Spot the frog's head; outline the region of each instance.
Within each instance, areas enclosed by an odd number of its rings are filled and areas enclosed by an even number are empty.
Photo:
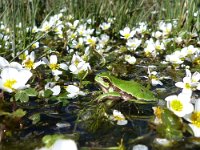
[[[110,76],[109,78],[110,75],[106,72],[102,72],[104,73],[101,73],[95,76],[95,80],[101,87],[102,88],[106,91],[110,88]]]

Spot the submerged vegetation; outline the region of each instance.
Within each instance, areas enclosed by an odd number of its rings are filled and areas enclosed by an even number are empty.
[[[50,0],[8,0],[1,0],[0,5],[0,92],[0,133],[1,149],[51,149],[55,150],[68,149],[103,149],[165,149],[172,148],[193,149],[199,147],[200,129],[200,17],[200,2],[193,0],[162,1],[154,0],[115,0],[60,0],[56,1]],[[19,144],[21,140],[26,141]]]

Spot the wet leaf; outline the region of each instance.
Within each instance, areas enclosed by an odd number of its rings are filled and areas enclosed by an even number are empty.
[[[29,97],[27,93],[24,91],[18,91],[15,95],[15,100],[17,101],[24,102],[28,102],[29,101]]]
[[[33,88],[29,88],[25,90],[24,90],[28,96],[37,96],[38,92]]]
[[[53,92],[49,89],[48,89],[44,91],[44,97],[48,98],[48,97],[52,96]]]
[[[31,119],[33,124],[35,124],[39,122],[40,120],[40,114],[38,113],[34,114],[28,118]]]
[[[27,112],[21,109],[17,109],[16,111],[12,113],[12,117],[16,118],[20,118],[24,116],[26,113]]]

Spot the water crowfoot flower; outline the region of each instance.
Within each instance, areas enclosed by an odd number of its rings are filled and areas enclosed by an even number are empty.
[[[183,82],[177,82],[175,85],[180,88],[182,88],[182,93],[183,93],[187,94],[191,96],[192,94],[192,90],[195,90],[197,87],[199,83],[198,81],[200,80],[200,73],[196,72],[192,75],[191,74],[190,70],[186,69],[186,75],[183,79]]]
[[[126,39],[126,40],[132,38],[134,35],[136,31],[131,31],[129,27],[125,27],[122,31],[121,29],[120,32],[121,38]]]
[[[13,62],[9,63],[5,58],[1,57],[0,58],[0,69],[7,68],[5,67],[15,68],[19,70],[23,68],[22,65],[17,62]]]
[[[125,61],[126,61],[130,64],[135,64],[136,62],[136,58],[133,56],[129,55],[125,55]]]
[[[75,98],[79,95],[85,96],[84,95],[86,94],[84,92],[79,89],[79,87],[73,85],[69,85],[65,87],[66,91],[70,94],[67,95],[69,99],[70,98]]]
[[[74,140],[68,139],[57,139],[51,147],[44,147],[37,149],[37,148],[34,150],[78,150],[77,146]]]
[[[104,23],[100,24],[100,28],[103,30],[107,30],[111,27],[111,23],[107,22],[109,23],[103,22]]]
[[[126,45],[127,45],[129,50],[135,50],[140,46],[141,42],[143,41],[136,38],[132,38],[134,39],[128,39],[126,43]]]
[[[69,70],[70,70],[72,74],[78,74],[83,71],[87,71],[91,69],[89,63],[86,63],[78,54],[74,54],[71,61],[71,65],[69,66]]]
[[[45,90],[48,89],[52,91],[53,92],[52,96],[53,94],[55,96],[60,94],[61,89],[59,85],[55,85],[57,84],[54,82],[48,82],[45,86]]]
[[[200,99],[197,99],[195,102],[194,107],[195,107],[193,112],[189,114],[184,117],[186,120],[190,122],[189,125],[191,128],[193,132],[195,137],[200,137]]]
[[[151,73],[150,68],[149,66],[148,69],[148,77],[151,81],[151,83],[153,86],[160,85],[162,86],[163,84],[159,79],[158,75],[157,77],[157,72],[156,71],[152,71]]]
[[[26,85],[27,81],[29,80],[32,75],[32,74],[29,70],[25,69],[18,70],[14,68],[4,68],[2,71],[0,77],[1,75],[0,82],[0,89],[1,89],[10,93],[15,91],[18,90],[24,89],[28,87],[28,85]]]
[[[28,70],[34,69],[40,65],[45,63],[42,61],[34,62],[35,60],[35,52],[31,52],[29,56],[28,54],[25,58],[25,60],[23,60],[22,64],[25,68],[30,69]]]
[[[60,68],[64,70],[67,70],[68,68],[66,64],[64,63],[58,64],[57,61],[57,56],[55,55],[51,55],[50,57],[50,61],[49,61],[45,58],[43,58],[43,60],[49,67],[52,71],[52,73],[54,76],[58,76],[58,75],[62,74],[62,71],[59,70]]]
[[[117,110],[113,110],[113,115],[111,116],[110,117],[111,120],[116,121],[117,121],[117,125],[126,125],[128,122],[125,118],[123,114],[119,111]]]
[[[167,105],[168,109],[172,111],[175,114],[180,117],[184,117],[186,115],[190,113],[194,110],[194,108],[190,101],[190,96],[189,96],[185,94],[181,93],[177,96],[178,95],[172,95],[165,98],[166,102],[167,100]]]

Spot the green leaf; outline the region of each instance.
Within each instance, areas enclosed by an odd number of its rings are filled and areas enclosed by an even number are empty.
[[[48,89],[44,91],[44,97],[47,98],[51,96],[52,96],[53,92],[49,89]]]
[[[39,122],[40,120],[40,114],[38,113],[34,114],[28,118],[31,119],[33,124],[35,124]]]
[[[29,101],[29,97],[25,91],[19,91],[15,94],[15,98],[17,102],[19,100],[21,102],[28,102]]]
[[[20,118],[24,116],[26,113],[27,112],[22,110],[22,109],[18,109],[12,113],[12,117],[16,118]]]
[[[20,99],[21,95],[21,91],[17,91],[15,95],[15,100],[18,101]]]
[[[37,96],[38,94],[38,92],[33,88],[29,88],[25,90],[24,90],[28,96]]]

